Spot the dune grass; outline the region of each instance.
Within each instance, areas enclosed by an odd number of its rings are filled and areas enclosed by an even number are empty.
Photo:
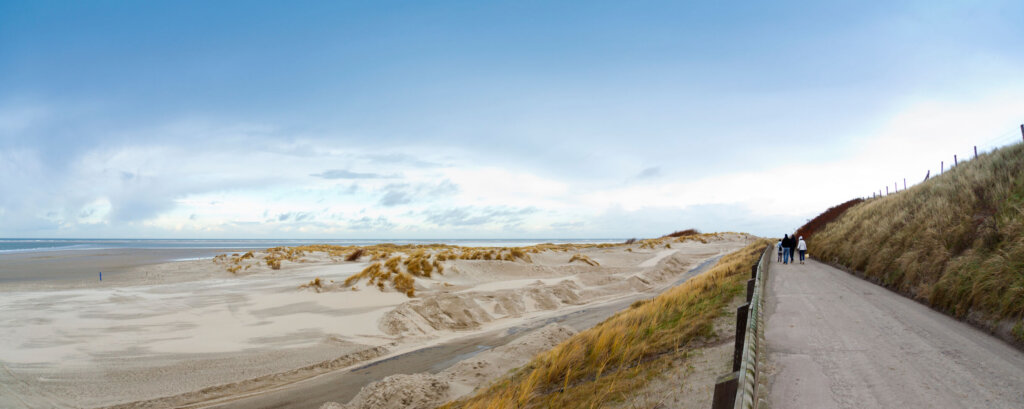
[[[367,246],[344,246],[324,244],[269,248],[258,252],[262,254],[262,263],[273,269],[280,269],[283,261],[296,262],[307,261],[304,257],[313,253],[323,253],[336,261],[358,262],[367,257],[372,261],[385,261],[397,255],[408,255],[423,252],[433,253],[437,257],[431,262],[433,271],[444,269],[438,262],[450,260],[492,260],[533,262],[530,254],[545,252],[567,252],[595,248],[609,248],[620,244],[578,244],[574,243],[558,244],[547,243],[522,247],[467,247],[439,244],[417,245],[400,245],[385,243]],[[224,266],[225,270],[234,273],[260,263],[255,253],[251,251],[243,255],[235,254],[221,254],[213,258],[213,262]],[[412,269],[431,270],[425,264]]]
[[[1020,321],[1024,316],[1024,145],[1016,144],[978,157],[900,193],[865,201],[850,208],[834,221],[808,239],[809,252],[819,258],[851,268],[887,286],[957,317],[989,323]],[[1018,331],[1017,338],[1024,342],[1024,331]]]
[[[257,252],[248,252],[243,255],[235,254],[231,255],[221,254],[212,259],[215,263],[224,265],[225,270],[234,272],[252,265],[262,263],[274,269],[279,269],[283,262],[305,262],[304,257],[315,253],[322,253],[337,261],[357,262],[368,257],[370,261],[385,261],[397,255],[409,255],[421,251],[435,254],[435,261],[457,260],[510,261],[532,262],[531,254],[547,252],[577,252],[588,249],[606,249],[620,246],[624,244],[604,243],[565,243],[561,244],[545,243],[530,246],[516,247],[466,247],[454,245],[438,244],[415,245],[411,244],[403,245],[384,243],[368,246],[345,246],[322,244],[270,248]],[[706,242],[706,238],[716,234],[698,234],[692,235],[644,240],[642,247],[648,248],[663,247],[668,240],[684,241],[691,240]],[[257,253],[262,255],[261,262],[256,260]]]
[[[597,266],[600,264],[591,258],[581,253],[576,253],[570,258],[569,263],[579,261],[587,264],[591,266]]]
[[[676,231],[663,237],[672,237],[674,238],[687,236],[698,235],[702,233],[697,229],[690,228],[684,230]]]
[[[318,293],[322,291],[325,283],[320,277],[316,277],[315,279],[306,284],[300,285],[299,288],[310,288],[314,290]]]
[[[855,198],[836,206],[831,207],[824,212],[817,216],[801,227],[794,233],[794,237],[802,237],[809,238],[822,229],[829,223],[835,220],[850,208],[864,201],[862,198]]]
[[[713,320],[722,313],[733,298],[743,294],[751,265],[755,264],[769,241],[762,239],[724,257],[709,271],[697,276],[651,300],[637,303],[596,326],[572,337],[553,349],[539,355],[528,364],[471,397],[446,404],[443,408],[585,408],[600,407],[604,402],[622,400],[670,364],[673,358],[694,348],[713,335]]]
[[[251,251],[244,254],[219,254],[212,261],[223,266],[225,270],[233,274],[264,264],[273,270],[280,270],[284,262],[302,263],[307,261],[306,256],[321,252],[336,262],[358,262],[367,258],[371,263],[360,272],[349,277],[343,283],[347,287],[365,279],[367,285],[376,285],[381,291],[389,287],[413,297],[415,293],[415,277],[431,278],[433,274],[443,274],[446,261],[463,260],[518,262],[533,263],[531,255],[546,252],[576,252],[571,261],[581,261],[593,266],[599,263],[578,252],[588,249],[607,249],[626,245],[613,243],[587,244],[568,243],[562,244],[546,243],[521,247],[468,247],[440,244],[414,245],[401,245],[385,243],[369,246],[344,246],[324,244],[269,248],[258,252]],[[706,243],[708,238],[718,235],[694,233],[681,236],[642,240],[640,248],[671,247],[670,242],[682,242],[694,240]],[[690,229],[683,232],[691,233],[696,231]]]

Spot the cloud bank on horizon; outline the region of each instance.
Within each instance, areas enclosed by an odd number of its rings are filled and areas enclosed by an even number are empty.
[[[113,2],[100,5],[74,2],[2,2],[0,13],[0,237],[513,238],[619,238],[654,236],[685,228],[779,236],[835,204],[939,172],[939,162],[1020,140],[1024,111],[1023,3],[1015,1],[880,4],[780,2],[757,4],[644,1],[640,2],[294,2],[284,6],[243,2]]]

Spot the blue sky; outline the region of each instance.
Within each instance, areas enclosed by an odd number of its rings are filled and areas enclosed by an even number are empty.
[[[1018,1],[908,2],[656,2],[390,2],[57,2],[0,2],[0,237],[550,238],[655,236],[686,227],[781,236],[832,205],[908,180],[911,184],[954,156],[1019,140],[1024,114],[1024,4]]]

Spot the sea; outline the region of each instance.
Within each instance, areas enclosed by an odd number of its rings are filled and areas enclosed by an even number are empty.
[[[244,250],[262,249],[281,246],[297,246],[313,244],[325,244],[346,246],[355,245],[360,246],[387,243],[400,245],[411,244],[443,244],[470,247],[518,247],[546,243],[621,243],[626,239],[49,239],[27,238],[0,238],[0,254],[9,253],[51,251],[124,249],[139,249]]]

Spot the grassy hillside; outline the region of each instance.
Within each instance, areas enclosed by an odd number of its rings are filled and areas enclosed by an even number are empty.
[[[843,214],[847,210],[852,207],[863,202],[865,200],[860,198],[856,198],[830,208],[810,221],[795,232],[794,236],[799,237],[810,237]]]
[[[941,175],[900,193],[865,201],[850,208],[807,240],[810,252],[820,259],[851,268],[889,287],[955,316],[988,325],[1005,333],[1010,331],[1020,341],[1024,341],[1024,168],[1024,145],[1016,144],[963,163]]]
[[[649,301],[636,303],[629,309],[621,312],[595,327],[578,334],[551,350],[536,357],[532,362],[491,386],[466,399],[447,404],[445,408],[582,408],[601,407],[603,402],[618,400],[644,385],[651,375],[663,370],[674,354],[684,353],[701,339],[712,336],[712,321],[722,313],[733,298],[743,293],[751,265],[755,264],[769,241],[761,240],[724,257],[712,269]]]

